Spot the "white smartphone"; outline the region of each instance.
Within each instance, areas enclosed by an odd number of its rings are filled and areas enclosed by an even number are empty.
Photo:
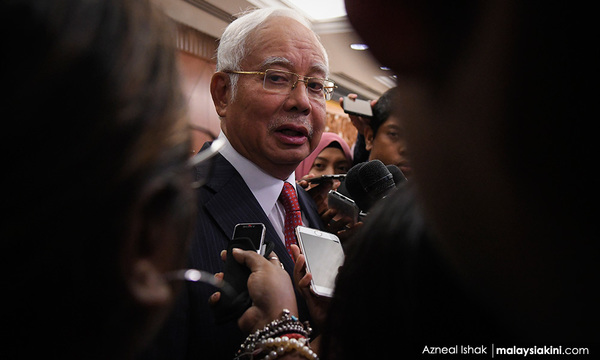
[[[296,234],[301,250],[305,257],[306,271],[312,273],[311,289],[314,293],[321,296],[332,297],[334,292],[335,280],[339,270],[344,261],[344,252],[340,240],[336,235],[322,231],[302,226],[296,227]]]

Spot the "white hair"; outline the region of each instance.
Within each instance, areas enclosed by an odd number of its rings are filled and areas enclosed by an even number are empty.
[[[242,61],[247,55],[247,51],[246,42],[249,36],[262,24],[268,19],[274,17],[287,17],[296,20],[312,31],[312,25],[306,18],[299,13],[291,9],[279,8],[266,8],[249,11],[241,14],[238,18],[228,25],[220,39],[220,41],[217,51],[217,60],[216,71],[233,70],[243,70],[239,68]],[[230,74],[232,93],[232,99],[235,97],[238,74]],[[319,40],[319,45],[322,51],[327,70],[329,66],[327,52]],[[320,38],[315,32],[316,39]]]

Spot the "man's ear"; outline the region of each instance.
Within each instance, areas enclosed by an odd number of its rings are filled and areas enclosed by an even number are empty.
[[[217,72],[211,77],[210,90],[214,105],[219,117],[225,117],[227,108],[231,100],[231,84],[230,79],[228,74],[221,72]]]
[[[365,147],[367,151],[371,151],[373,147],[374,137],[374,133],[371,127],[370,126],[366,126],[364,132],[365,143]]]
[[[130,293],[136,302],[148,307],[160,307],[168,305],[172,299],[172,290],[162,272],[150,261],[146,259],[135,259],[127,283]]]

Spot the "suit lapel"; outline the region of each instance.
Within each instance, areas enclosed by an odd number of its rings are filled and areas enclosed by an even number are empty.
[[[266,228],[265,240],[274,243],[274,250],[288,272],[292,275],[294,263],[281,240],[258,202],[238,172],[220,153],[215,159],[214,171],[205,187],[209,189],[214,193],[210,199],[204,203],[205,210],[216,222],[227,239],[231,239],[235,225],[239,223],[264,223]]]
[[[211,215],[228,239],[231,239],[235,225],[241,223],[260,222],[266,225],[269,221],[251,192],[239,174],[227,160],[219,154],[216,159],[215,170],[211,179],[205,186],[212,190],[214,194],[204,205],[209,215]]]
[[[322,230],[325,228],[322,221],[320,217],[315,203],[308,193],[304,189],[297,185],[297,190],[298,198],[302,212],[308,221],[310,223],[306,225],[313,228]]]

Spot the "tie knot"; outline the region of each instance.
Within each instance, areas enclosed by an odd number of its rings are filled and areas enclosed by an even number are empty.
[[[288,182],[284,182],[284,185],[281,193],[279,199],[282,203],[286,212],[287,213],[293,211],[300,211],[300,209],[298,201],[294,187]]]

